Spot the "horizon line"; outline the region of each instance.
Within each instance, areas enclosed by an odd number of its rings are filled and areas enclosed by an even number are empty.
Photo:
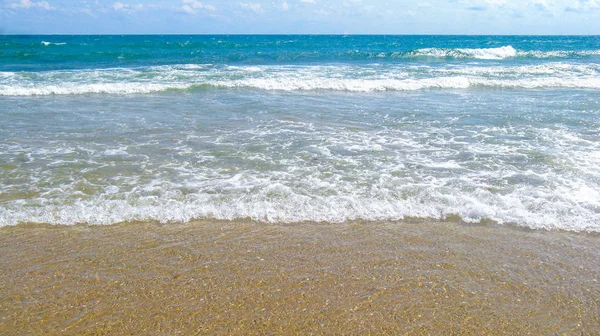
[[[600,34],[442,34],[427,34],[413,33],[409,34],[397,33],[0,33],[0,36],[166,36],[253,36],[568,36],[591,37],[600,37]]]

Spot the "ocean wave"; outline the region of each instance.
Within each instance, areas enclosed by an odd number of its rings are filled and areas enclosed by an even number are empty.
[[[28,102],[37,107],[40,100],[5,99],[9,117],[13,118],[2,131],[7,141],[0,142],[6,174],[0,175],[0,226],[26,222],[107,224],[139,220],[170,222],[207,218],[228,220],[247,219],[271,223],[290,223],[306,221],[401,220],[406,218],[443,219],[458,217],[467,222],[492,221],[534,228],[600,232],[599,154],[597,124],[593,118],[595,92],[562,102],[566,96],[500,94],[506,104],[489,107],[489,95],[472,95],[459,106],[449,103],[456,95],[407,95],[402,99],[374,99],[372,104],[365,95],[319,95],[320,104],[305,95],[287,95],[282,99],[259,92],[243,98],[261,103],[239,104],[244,94],[226,93],[207,100],[204,95],[189,95],[186,99],[142,96],[124,100],[95,97],[56,100],[62,107],[39,107],[59,122],[49,127],[27,108]],[[544,106],[548,97],[556,98],[560,103]],[[32,117],[38,129],[21,121]],[[559,126],[569,117],[569,126]],[[55,112],[64,110],[65,118]],[[575,107],[585,97],[587,102]]]
[[[415,197],[407,199],[376,199],[357,196],[309,196],[296,193],[286,185],[275,183],[258,190],[254,195],[238,195],[229,198],[224,194],[197,194],[187,199],[149,197],[141,198],[136,201],[130,199],[122,200],[109,199],[108,195],[95,200],[79,201],[69,205],[46,205],[42,207],[30,207],[3,205],[0,209],[0,226],[31,222],[69,225],[81,223],[103,225],[132,221],[186,222],[197,219],[210,219],[229,220],[248,219],[267,223],[324,222],[342,222],[356,220],[391,221],[415,218],[441,220],[457,217],[466,222],[475,223],[483,221],[491,221],[501,224],[514,224],[535,229],[557,229],[575,231],[600,232],[600,214],[589,210],[572,200],[556,195],[539,196],[540,191],[524,189],[508,195],[493,195],[484,190],[476,190],[473,194],[447,193],[440,189],[424,189]],[[588,196],[594,193],[597,201],[598,193],[591,188],[580,191]],[[552,208],[547,204],[552,197]]]
[[[496,48],[424,48],[406,52],[399,52],[388,54],[380,54],[379,57],[383,58],[387,57],[394,58],[440,58],[463,59],[496,60],[512,59],[516,58],[535,59],[574,59],[600,56],[600,50],[575,50],[571,51],[565,50],[552,50],[548,51],[532,50],[518,50],[511,46],[503,46]]]
[[[452,58],[466,58],[490,60],[498,60],[517,56],[517,50],[510,46],[502,46],[504,47],[492,48],[482,48],[478,49],[460,48],[455,49],[435,48],[424,48],[409,52],[402,55],[404,57],[413,57]]]
[[[584,58],[589,57],[600,56],[600,50],[583,50],[577,51],[557,50],[552,51],[518,51],[517,54],[518,57],[528,58],[547,59],[558,58],[556,59],[579,58]]]
[[[272,91],[336,91],[359,92],[437,90],[452,89],[558,89],[562,88],[581,89],[600,89],[600,78],[560,78],[556,77],[512,80],[495,80],[464,76],[456,77],[443,77],[420,79],[347,79],[319,78],[313,79],[279,78],[248,79],[224,81],[220,80],[191,83],[107,83],[89,84],[65,83],[58,85],[48,85],[37,87],[15,86],[0,85],[0,96],[36,96],[59,95],[105,94],[124,95],[154,93],[172,91],[191,91],[212,88],[242,88]]]
[[[392,221],[413,218],[442,220],[455,218],[474,223],[485,221],[542,229],[600,232],[600,193],[598,187],[600,159],[597,142],[566,129],[540,128],[536,126],[475,128],[474,141],[466,141],[462,135],[470,133],[460,128],[450,129],[445,126],[409,131],[358,132],[327,126],[317,126],[301,121],[278,120],[251,123],[251,128],[219,130],[219,140],[207,138],[184,145],[166,146],[159,151],[171,153],[163,158],[155,156],[156,146],[167,138],[180,139],[182,134],[178,129],[168,135],[161,133],[130,146],[120,144],[54,143],[42,146],[0,144],[3,153],[27,153],[20,161],[39,162],[36,168],[21,169],[14,166],[0,186],[4,199],[0,206],[0,226],[31,222],[58,224],[111,224],[128,221],[186,222],[196,219],[238,220],[247,219],[269,223],[371,221]],[[234,143],[246,143],[247,147],[229,146]],[[294,143],[314,143],[294,148]],[[260,146],[271,148],[260,150],[249,150]],[[235,162],[229,162],[227,157],[235,157]],[[519,162],[529,162],[524,169]]]
[[[600,78],[580,78],[574,79],[554,78],[511,80],[492,80],[462,76],[460,77],[443,77],[420,79],[408,79],[404,80],[384,79],[380,80],[330,79],[296,80],[264,79],[253,79],[223,82],[216,82],[208,84],[214,86],[236,88],[234,87],[253,88],[267,90],[292,91],[301,91],[324,90],[359,92],[388,91],[414,91],[432,89],[504,88],[509,89],[529,89],[562,88],[600,89]]]
[[[56,45],[65,45],[68,43],[64,42],[52,42],[42,41],[41,44],[45,45],[43,46]]]
[[[348,61],[365,60],[369,61],[394,62],[406,60],[410,61],[447,60],[482,60],[497,61],[517,59],[582,59],[600,56],[600,50],[529,50],[517,49],[512,46],[508,45],[494,48],[441,48],[437,47],[416,49],[407,51],[395,51],[391,50],[377,51],[361,50],[357,49],[332,52],[314,51],[297,51],[289,52],[284,55],[278,55],[266,53],[262,55],[266,59],[275,59],[279,62],[298,61]],[[248,56],[232,55],[224,55],[220,62],[249,61],[254,58]]]
[[[446,61],[459,64],[476,60],[486,64],[519,62],[523,60],[583,60],[596,61],[600,56],[598,41],[592,37],[544,37],[532,39],[515,36],[494,37],[412,36],[353,36],[348,38],[340,36],[296,36],[77,36],[9,38],[4,42],[4,69],[21,71],[126,66],[143,66],[180,63],[204,63],[240,65],[355,63],[378,62],[389,64],[414,63],[435,64]]]
[[[194,85],[186,84],[169,84],[147,83],[107,83],[89,84],[65,83],[58,85],[48,85],[36,87],[4,86],[0,86],[0,96],[37,96],[60,95],[104,94],[113,94],[120,95],[162,92],[174,90],[184,90],[192,88]]]
[[[293,91],[306,91],[321,90],[363,92],[380,91],[406,91],[450,89],[489,88],[530,89],[565,88],[600,89],[600,64],[576,64],[555,62],[538,65],[496,66],[443,66],[433,67],[424,65],[416,66],[393,66],[377,64],[364,66],[346,65],[295,66],[287,65],[261,66],[219,66],[208,64],[185,64],[136,68],[122,68],[87,70],[35,72],[0,72],[0,96],[70,95],[91,94],[139,94],[178,90],[200,90],[208,88],[248,88],[264,90]]]

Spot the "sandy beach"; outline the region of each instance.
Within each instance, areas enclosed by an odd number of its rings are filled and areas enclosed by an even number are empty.
[[[426,335],[430,334],[501,335],[600,334],[600,236],[594,234],[533,230],[491,224],[471,225],[458,222],[359,222],[337,223],[264,224],[247,221],[206,221],[181,224],[130,223],[107,226],[56,226],[33,224],[0,228],[0,335],[47,334],[76,335],[123,334],[363,334]]]

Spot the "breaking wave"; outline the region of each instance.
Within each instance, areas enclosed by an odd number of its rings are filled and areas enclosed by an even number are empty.
[[[406,91],[473,88],[542,89],[555,88],[600,89],[600,64],[572,64],[556,62],[541,65],[511,66],[448,66],[434,67],[428,66],[348,65],[292,66],[221,66],[188,64],[137,68],[119,68],[99,70],[84,70],[35,72],[0,72],[0,96],[70,95],[91,94],[138,94],[180,90],[195,90],[209,88],[247,88],[263,90],[297,91],[322,90],[361,92],[384,91]]]
[[[56,45],[65,45],[68,43],[64,42],[52,42],[42,41],[41,44],[45,45],[43,46]]]
[[[443,58],[466,59],[493,60],[499,60],[515,58],[542,59],[552,59],[583,58],[587,57],[600,56],[600,50],[579,50],[575,51],[559,50],[546,51],[532,50],[518,50],[510,46],[505,46],[496,48],[427,48],[419,49],[405,53],[396,53],[392,54],[393,57],[402,58]]]
[[[429,48],[419,49],[405,54],[406,57],[423,57],[446,58],[468,58],[477,59],[498,60],[517,56],[517,51],[511,46],[505,46],[497,48],[483,48],[479,49],[461,48],[454,49],[434,48]]]

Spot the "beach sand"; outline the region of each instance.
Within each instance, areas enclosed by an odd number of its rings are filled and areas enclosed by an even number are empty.
[[[492,224],[472,225],[456,222],[379,222],[264,224],[248,221],[197,221],[177,224],[129,223],[106,226],[82,226],[21,225],[0,228],[0,335],[46,334],[79,335],[112,334],[323,334],[496,335],[600,334],[600,235],[594,234],[533,230]]]

